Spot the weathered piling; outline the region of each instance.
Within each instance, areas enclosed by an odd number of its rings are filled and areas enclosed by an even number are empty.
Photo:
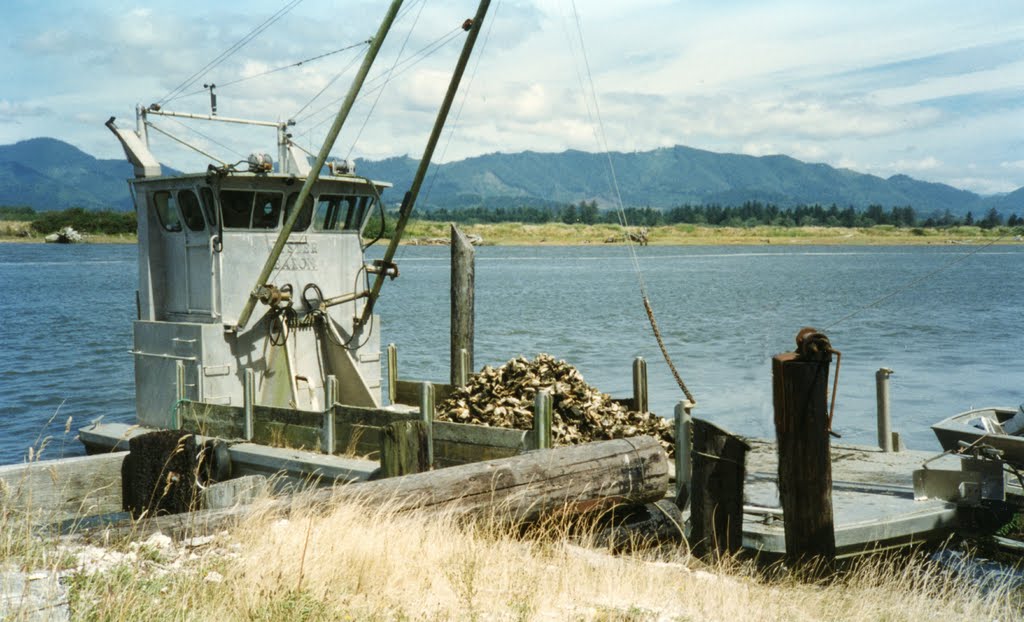
[[[535,449],[550,449],[552,446],[552,418],[553,400],[550,391],[545,390],[537,393],[535,397],[533,428],[533,440]]]
[[[423,421],[407,420],[390,423],[381,428],[380,437],[381,474],[384,478],[423,472],[430,469],[430,461],[428,451],[428,433],[427,426]]]
[[[425,435],[426,466],[423,470],[428,470],[433,467],[434,461],[433,424],[436,410],[435,401],[435,388],[433,384],[429,382],[423,382],[420,386],[420,416]]]
[[[692,471],[692,413],[693,403],[688,400],[676,403],[674,425],[676,482],[675,495],[675,503],[680,510],[684,509],[688,503],[691,485]]]
[[[817,568],[827,568],[835,558],[835,538],[831,493],[830,418],[827,406],[827,387],[832,348],[827,337],[813,329],[804,328],[797,336],[797,351],[775,355],[772,360],[774,410],[779,462],[778,467],[779,496],[783,510],[787,562],[796,565],[821,564]]]
[[[647,365],[645,360],[641,357],[635,357],[632,368],[633,390],[633,410],[642,413],[649,412],[647,370]]]
[[[746,454],[751,447],[738,437],[709,422],[694,417],[692,421],[693,463],[691,496],[691,544],[697,556],[714,558],[739,552],[742,546],[743,506],[743,492]]]
[[[450,330],[450,384],[459,386],[459,379],[473,369],[474,335],[474,311],[475,250],[464,234],[453,224],[451,228],[451,274],[450,297],[451,301]],[[465,367],[460,350],[465,350],[468,355],[468,366]]]

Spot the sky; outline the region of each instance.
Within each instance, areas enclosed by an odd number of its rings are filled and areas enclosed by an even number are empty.
[[[900,173],[989,195],[1024,187],[1024,1],[836,1],[494,0],[434,161],[450,161],[493,152],[645,151],[679,144],[717,152],[788,156],[885,177]],[[276,121],[294,118],[293,138],[312,152],[317,152],[388,4],[382,0],[287,0],[135,2],[120,0],[6,0],[0,35],[0,145],[40,136],[60,138],[101,159],[122,157],[120,146],[103,124],[112,115],[121,127],[134,125],[135,104],[160,103],[165,110],[207,114],[211,103],[203,84],[215,83],[220,116]],[[421,154],[465,36],[458,26],[476,11],[476,1],[406,0],[333,151],[335,156],[377,159]],[[224,161],[238,161],[257,150],[275,154],[273,129],[151,117],[150,122]],[[151,130],[151,147],[161,161],[180,169],[204,168],[210,160]],[[258,29],[259,34],[219,62],[213,61]]]

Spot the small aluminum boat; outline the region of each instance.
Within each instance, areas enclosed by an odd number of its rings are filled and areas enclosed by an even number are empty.
[[[1001,452],[1003,461],[1024,469],[1024,405],[1018,408],[1001,408],[991,407],[967,411],[940,421],[931,427],[944,450],[956,451],[970,445],[987,445]]]

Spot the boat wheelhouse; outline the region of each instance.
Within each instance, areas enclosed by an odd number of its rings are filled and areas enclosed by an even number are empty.
[[[382,212],[381,193],[391,186],[355,175],[350,165],[333,166],[317,179],[300,209],[296,207],[309,167],[303,154],[290,145],[282,123],[278,153],[285,155],[276,169],[269,155],[255,154],[240,166],[210,166],[206,173],[165,175],[149,151],[145,131],[147,114],[175,114],[139,109],[139,130],[125,130],[108,121],[135,167],[136,178],[130,181],[138,218],[139,279],[138,314],[133,329],[138,423],[151,428],[175,428],[175,403],[184,400],[219,405],[242,405],[244,398],[246,369],[254,374],[255,401],[266,406],[322,412],[328,402],[327,379],[332,376],[338,380],[336,400],[354,406],[379,407],[381,389],[379,318],[373,315],[362,323],[369,287],[369,275],[380,267],[365,264],[362,231],[369,221]],[[264,264],[292,211],[300,211],[275,261],[268,286],[257,292],[266,313],[243,326],[239,321]]]

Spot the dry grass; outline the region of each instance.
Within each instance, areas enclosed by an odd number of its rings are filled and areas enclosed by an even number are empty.
[[[648,228],[650,245],[894,245],[982,243],[1003,237],[1005,243],[1017,243],[1014,232],[1007,228],[987,230],[974,226],[955,227],[946,229],[898,228],[888,225],[865,228],[815,227],[715,227],[695,225],[672,225]],[[459,225],[467,233],[481,236],[485,244],[502,245],[561,245],[624,244],[621,226],[607,224],[586,225],[501,223],[497,224]],[[406,240],[448,239],[448,224],[413,220],[407,229]]]
[[[737,622],[743,620],[1019,620],[1021,595],[998,590],[987,595],[921,562],[893,563],[875,560],[832,582],[808,585],[783,576],[767,579],[739,563],[706,569],[681,550],[616,557],[560,536],[558,529],[539,536],[521,537],[503,528],[461,525],[443,517],[427,519],[347,503],[323,515],[298,511],[287,521],[263,515],[202,549],[143,547],[102,572],[76,574],[72,580],[71,601],[75,620],[200,620],[714,620]]]

